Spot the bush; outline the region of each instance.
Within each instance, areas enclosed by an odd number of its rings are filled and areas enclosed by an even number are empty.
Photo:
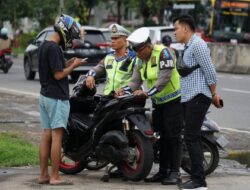
[[[16,40],[17,40],[18,44],[18,45],[21,49],[25,49],[30,41],[36,37],[37,33],[35,32],[32,33],[22,34],[19,36],[18,36]]]

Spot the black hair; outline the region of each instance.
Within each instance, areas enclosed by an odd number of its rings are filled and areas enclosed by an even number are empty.
[[[188,25],[193,32],[194,32],[196,27],[195,24],[194,18],[190,15],[182,15],[180,16],[179,16],[175,18],[174,17],[173,23],[176,23],[174,22],[179,21],[179,23],[184,23]]]

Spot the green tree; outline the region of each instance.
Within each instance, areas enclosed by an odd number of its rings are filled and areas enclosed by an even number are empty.
[[[32,9],[32,15],[29,16],[32,18],[37,19],[40,24],[40,27],[43,28],[54,24],[55,18],[59,13],[59,0],[30,0],[31,3],[33,8]]]
[[[0,21],[2,22],[6,20],[9,20],[12,24],[14,28],[18,28],[17,27],[19,24],[19,18],[25,17],[26,16],[30,16],[32,13],[32,7],[29,1],[23,0],[15,1],[17,0],[11,0],[5,1],[1,0],[0,3],[0,9],[1,7],[0,16]]]
[[[150,25],[154,25],[156,24],[152,21],[152,17],[157,16],[157,17],[159,20],[159,25],[162,25],[163,23],[164,15],[164,11],[165,9],[168,5],[171,0],[128,0],[116,0],[117,8],[117,12],[116,16],[118,17],[118,21],[116,22],[120,23],[121,19],[122,16],[120,11],[122,6],[124,6],[126,10],[127,9],[131,9],[135,10],[138,14],[139,15],[143,17],[144,23],[145,26]],[[107,0],[101,0],[99,1],[106,2],[107,2]],[[172,0],[172,1],[176,1],[174,0]],[[111,1],[113,0],[108,0]]]
[[[21,18],[28,17],[32,19],[36,19],[39,21],[41,28],[42,28],[49,25],[53,23],[56,15],[57,15],[59,11],[58,9],[59,1],[51,0],[11,0],[5,1],[1,0],[0,3],[1,10],[0,13],[0,21],[2,21],[9,20],[11,23],[14,29],[18,28],[19,24],[19,21]]]
[[[71,16],[78,17],[80,19],[80,23],[83,24],[89,24],[90,16],[92,10],[94,6],[96,6],[98,4],[98,0],[68,0],[66,1],[65,2],[65,9],[69,15],[70,14]]]
[[[133,0],[130,1],[135,1],[139,3],[139,5],[136,5],[139,7],[139,11],[143,17],[144,21],[144,25],[154,25],[156,24],[152,21],[152,17],[154,16],[157,16],[159,20],[159,25],[162,25],[163,23],[164,15],[164,11],[168,4],[170,0],[156,0],[158,1],[152,0],[141,0],[139,1]]]

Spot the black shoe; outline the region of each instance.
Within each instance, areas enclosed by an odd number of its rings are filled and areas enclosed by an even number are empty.
[[[181,190],[206,190],[208,189],[206,184],[205,182],[202,184],[196,182],[192,180],[188,181],[180,185],[179,188]]]
[[[124,177],[122,173],[119,169],[118,169],[114,171],[109,174],[109,177],[112,178],[120,178]]]
[[[147,182],[161,182],[162,180],[162,179],[166,176],[159,172],[157,173],[151,177],[149,178],[145,178],[144,181]]]
[[[177,185],[181,183],[181,176],[179,172],[170,172],[170,174],[166,177],[162,179],[161,183],[164,185]]]

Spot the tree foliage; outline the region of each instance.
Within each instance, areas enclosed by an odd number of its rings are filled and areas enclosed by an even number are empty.
[[[1,0],[0,3],[0,9],[1,7],[0,16],[0,21],[2,22],[6,20],[11,20],[9,21],[13,24],[14,28],[19,25],[18,21],[20,17],[21,18],[27,16],[31,16],[32,14],[32,7],[29,1],[23,0],[15,1],[17,0],[11,0],[5,1]]]
[[[55,18],[59,13],[59,4],[60,0],[6,0],[0,0],[0,5],[1,9],[0,14],[0,28],[2,21],[9,20],[14,28],[18,28],[20,18],[27,17],[38,20],[41,28],[53,24]],[[121,15],[121,7],[125,7],[126,10],[131,9],[135,10],[139,15],[143,16],[144,20],[144,25],[152,25],[152,17],[156,15],[159,19],[161,25],[162,21],[164,10],[170,0],[117,0],[113,0],[117,7],[117,12],[115,13],[118,18],[118,22],[120,21],[123,15]],[[63,12],[67,14],[71,15],[80,19],[81,24],[89,24],[91,10],[101,2],[106,3],[112,0],[64,0],[64,8]]]
[[[98,0],[68,0],[66,1],[65,2],[65,8],[68,13],[69,14],[80,19],[81,24],[89,24],[89,21],[92,8],[98,4]]]
[[[140,1],[132,0],[139,3],[138,8],[139,6],[139,11],[143,17],[144,21],[144,25],[152,25],[157,24],[152,21],[152,17],[157,16],[158,20],[159,18],[159,22],[158,24],[162,25],[163,21],[164,11],[168,4],[170,0],[156,0],[158,1],[152,0],[138,0]]]

